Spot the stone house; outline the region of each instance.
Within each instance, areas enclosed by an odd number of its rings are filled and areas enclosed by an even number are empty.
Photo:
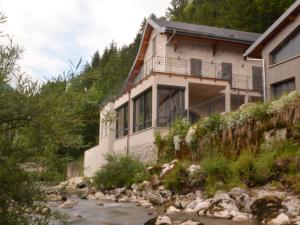
[[[138,53],[120,95],[100,110],[100,128],[99,145],[86,151],[84,162],[86,176],[90,176],[105,162],[104,155],[108,153],[125,154],[131,154],[143,161],[151,161],[157,159],[156,149],[154,143],[156,131],[165,134],[175,118],[185,118],[191,122],[214,113],[228,112],[236,109],[242,104],[262,99],[263,81],[261,61],[245,60],[243,53],[259,38],[260,34],[245,32],[234,30],[156,19],[148,19],[146,24]]]

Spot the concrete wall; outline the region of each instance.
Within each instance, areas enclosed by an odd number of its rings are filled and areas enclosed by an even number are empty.
[[[267,98],[270,99],[272,95],[271,85],[278,82],[291,78],[295,78],[296,89],[300,89],[300,54],[297,56],[279,63],[272,65],[270,53],[288,37],[300,24],[300,13],[291,24],[289,24],[274,37],[264,48],[262,52],[262,56],[265,61],[266,77],[266,85],[267,91],[266,89]]]

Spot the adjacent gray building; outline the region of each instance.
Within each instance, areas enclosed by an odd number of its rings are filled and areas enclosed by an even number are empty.
[[[245,52],[245,56],[249,58],[259,58],[263,60],[264,68],[265,98],[268,100],[281,95],[284,93],[292,91],[300,88],[300,0],[297,0],[281,17],[276,20],[264,34]]]

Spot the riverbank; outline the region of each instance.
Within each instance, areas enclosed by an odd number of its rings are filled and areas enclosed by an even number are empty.
[[[85,181],[79,178],[75,178],[47,190],[46,191],[49,201],[55,201],[57,206],[63,210],[70,209],[76,211],[77,207],[82,208],[82,212],[88,214],[83,217],[101,217],[101,210],[104,205],[103,211],[112,209],[111,214],[116,209],[126,206],[134,207],[139,206],[134,210],[131,208],[126,214],[130,215],[130,211],[137,211],[143,217],[143,224],[176,224],[192,225],[198,223],[183,223],[188,219],[201,222],[207,225],[214,224],[212,218],[222,219],[216,224],[232,224],[241,223],[249,225],[262,223],[270,225],[276,225],[291,224],[300,225],[300,200],[299,196],[286,192],[275,190],[270,187],[266,187],[259,189],[250,189],[234,188],[229,192],[217,192],[213,197],[209,198],[200,190],[186,194],[177,194],[160,186],[155,189],[150,181],[145,181],[128,189],[124,188],[118,188],[111,190],[101,192],[92,187]],[[68,197],[76,194],[79,198],[88,200],[87,202],[80,200],[78,204],[76,199]],[[153,219],[151,223],[145,223],[151,218],[157,217],[163,219],[162,223]],[[99,214],[92,214],[99,209]],[[133,216],[132,219],[141,220]],[[77,218],[79,225],[81,219]],[[123,224],[127,224],[125,220]],[[123,214],[121,209],[120,214]],[[221,223],[220,221],[227,221]]]

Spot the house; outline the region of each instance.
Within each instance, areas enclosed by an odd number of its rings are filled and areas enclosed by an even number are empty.
[[[109,102],[100,112],[100,130],[99,145],[85,152],[85,176],[91,176],[105,161],[103,156],[107,153],[126,154],[132,154],[143,161],[151,161],[157,159],[156,149],[154,143],[156,132],[166,133],[172,122],[177,118],[185,118],[191,121],[207,116],[213,113],[227,112],[237,109],[241,104],[262,99],[262,65],[260,61],[246,60],[243,55],[247,48],[259,38],[260,34],[239,31],[227,29],[156,19],[148,19],[137,56],[130,71],[121,93],[113,102]]]
[[[290,8],[269,27],[265,32],[245,53],[245,57],[258,58],[263,60],[265,73],[265,87],[266,99],[270,100],[281,95],[285,92],[289,92],[296,89],[300,89],[300,0],[296,0]]]

